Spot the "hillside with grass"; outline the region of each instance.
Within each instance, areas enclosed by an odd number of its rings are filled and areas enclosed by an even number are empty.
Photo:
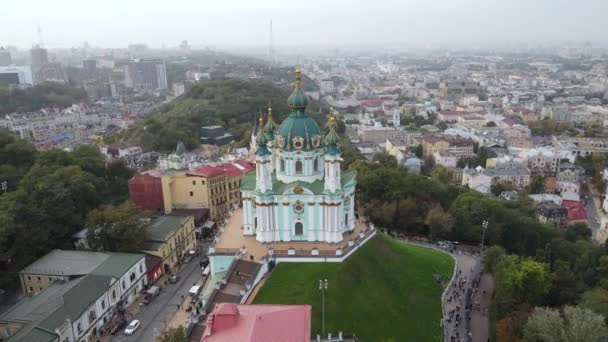
[[[325,296],[326,313],[325,332],[355,334],[361,341],[439,341],[441,337],[440,321],[441,317],[441,294],[452,273],[454,260],[446,254],[425,248],[408,245],[398,242],[383,234],[379,234],[343,263],[282,263],[278,265],[255,298],[254,304],[309,304],[313,305],[312,330],[313,337],[321,333],[321,296],[318,283],[320,279],[328,279],[329,286]],[[441,283],[435,279],[442,279]]]
[[[161,107],[144,120],[136,125],[112,138],[110,142],[120,142],[141,146],[146,150],[168,151],[173,150],[178,142],[182,141],[188,149],[196,148],[200,140],[199,130],[201,126],[212,125],[221,125],[236,137],[236,146],[245,146],[249,140],[253,123],[259,116],[259,111],[266,113],[270,99],[272,104],[274,121],[280,124],[290,111],[287,105],[287,99],[293,89],[293,83],[283,83],[279,85],[270,81],[238,79],[212,80],[198,83],[185,95]],[[312,100],[307,112],[318,120],[320,116],[313,110],[319,108]]]

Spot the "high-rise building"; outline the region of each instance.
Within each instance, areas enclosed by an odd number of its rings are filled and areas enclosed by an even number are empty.
[[[30,66],[0,66],[0,86],[17,85],[30,86],[34,84],[32,72]]]
[[[31,65],[34,70],[35,71],[45,64],[49,63],[48,62],[48,57],[47,50],[37,45],[30,50],[31,64]]]
[[[83,60],[83,66],[84,72],[87,78],[92,78],[94,77],[96,73],[97,61],[93,59],[89,59],[87,60]]]
[[[10,52],[3,47],[0,47],[0,66],[8,66],[12,64],[12,61]]]
[[[139,91],[148,92],[166,92],[168,88],[167,81],[165,63],[163,60],[135,60],[128,63],[123,67],[125,86]]]

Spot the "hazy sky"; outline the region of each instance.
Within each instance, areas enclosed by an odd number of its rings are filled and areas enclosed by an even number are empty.
[[[86,41],[94,46],[123,47],[131,43],[145,42],[154,47],[178,45],[185,38],[191,45],[238,46],[260,46],[268,44],[269,19],[273,20],[274,41],[277,47],[300,45],[343,46],[404,43],[415,44],[439,44],[465,42],[539,42],[568,40],[602,42],[608,41],[608,0],[372,0],[366,1],[322,0],[99,0],[2,0],[0,19],[0,45],[15,45],[26,49],[38,42],[36,25],[41,24],[45,45],[49,48],[79,46]]]

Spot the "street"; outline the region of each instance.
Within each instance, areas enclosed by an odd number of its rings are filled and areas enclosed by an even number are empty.
[[[588,225],[591,231],[591,238],[601,243],[606,240],[606,231],[605,227],[608,222],[605,215],[602,210],[602,205],[600,196],[595,189],[591,186],[584,186],[588,190],[584,193],[588,196],[586,203],[586,208],[588,219]]]
[[[111,340],[117,342],[128,341],[155,342],[155,328],[158,333],[163,331],[166,325],[173,316],[177,310],[177,306],[182,303],[181,295],[188,296],[188,291],[201,277],[202,272],[199,263],[202,259],[204,252],[199,256],[194,256],[178,273],[182,278],[175,284],[156,284],[162,287],[162,289],[158,296],[152,300],[150,304],[142,306],[140,311],[132,317],[128,317],[128,321],[135,319],[139,320],[141,324],[140,328],[131,336],[124,335],[124,328]]]

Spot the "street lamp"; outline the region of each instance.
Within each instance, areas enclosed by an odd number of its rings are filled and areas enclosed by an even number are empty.
[[[328,287],[328,280],[326,279],[322,279],[320,280],[319,281],[319,288],[322,293],[322,335],[324,335],[325,323],[325,309],[324,298],[324,294]]]
[[[482,224],[483,230],[481,245],[480,255],[482,251],[483,253],[483,249],[485,240],[485,235],[488,225],[488,221],[486,220],[484,220]]]

